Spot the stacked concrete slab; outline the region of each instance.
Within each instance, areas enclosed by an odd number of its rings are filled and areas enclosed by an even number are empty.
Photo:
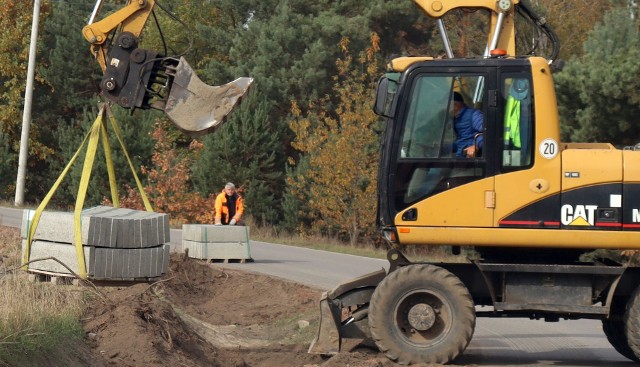
[[[224,261],[237,260],[243,262],[251,259],[249,237],[249,226],[243,226],[213,225],[193,224],[184,224],[182,228],[182,241],[183,251],[188,251],[188,257],[209,260],[220,260]]]
[[[99,206],[82,211],[81,217],[81,234],[87,274],[90,279],[101,280],[143,280],[159,277],[167,272],[169,259],[169,217],[165,214],[127,209]],[[74,213],[43,211],[31,242],[30,260],[51,257],[55,257],[77,274],[79,269],[75,246]],[[30,271],[64,275],[70,275],[70,271],[54,260],[46,260],[32,263],[27,266]],[[26,248],[26,240],[35,211],[24,210],[22,224],[23,254]]]

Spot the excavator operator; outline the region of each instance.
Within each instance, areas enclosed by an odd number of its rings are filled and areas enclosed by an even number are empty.
[[[473,158],[481,155],[483,139],[482,135],[483,131],[483,116],[482,112],[474,108],[469,107],[466,105],[462,96],[459,92],[453,92],[454,126],[457,138],[454,144],[454,151],[457,157],[462,157]]]

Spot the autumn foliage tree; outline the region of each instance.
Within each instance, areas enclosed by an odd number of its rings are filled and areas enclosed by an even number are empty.
[[[355,245],[362,234],[370,233],[374,229],[376,203],[375,198],[379,143],[379,136],[377,130],[378,120],[371,108],[375,80],[379,75],[376,61],[379,39],[375,32],[371,37],[371,46],[356,58],[349,53],[349,41],[344,37],[339,44],[344,56],[336,61],[338,73],[333,79],[334,98],[327,96],[309,106],[309,112],[303,115],[297,103],[292,104],[293,118],[289,125],[296,135],[291,145],[303,154],[298,160],[290,159],[293,164],[305,162],[305,169],[292,174],[288,178],[289,189],[298,199],[305,202],[310,212],[304,214],[310,217],[312,232],[348,237],[350,244]],[[332,100],[336,104],[332,109]]]
[[[152,159],[152,167],[141,166],[141,170],[148,180],[144,190],[150,201],[154,211],[170,214],[170,219],[172,224],[193,223],[213,223],[213,204],[215,198],[211,195],[205,198],[190,188],[190,167],[193,154],[202,148],[202,144],[196,140],[192,141],[187,152],[176,149],[174,140],[168,132],[166,127],[161,123],[157,123],[152,134],[153,138],[156,142]],[[121,206],[136,209],[144,210],[144,206],[139,192],[136,188],[128,187],[126,194],[120,200]]]
[[[13,183],[16,177],[17,159],[21,138],[21,124],[24,106],[24,94],[26,87],[27,66],[29,53],[33,8],[32,1],[0,0],[0,64],[0,150],[3,156],[0,161],[4,167],[0,172],[8,171],[12,174],[0,176],[0,198],[14,190]],[[43,161],[52,153],[51,149],[42,144],[40,140],[42,131],[38,126],[33,126],[31,130],[30,155],[35,160]],[[47,0],[41,6],[41,29],[50,11],[50,4]],[[36,73],[36,85],[42,84],[43,80],[40,73]]]

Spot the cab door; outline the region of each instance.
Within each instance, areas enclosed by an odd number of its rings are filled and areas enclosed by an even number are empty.
[[[496,226],[510,228],[560,228],[561,173],[561,148],[558,140],[559,132],[553,83],[549,72],[542,67],[534,69],[530,64],[502,68],[499,78],[498,119],[497,124],[503,126],[496,130],[498,144],[495,148],[500,151],[497,156],[499,169],[495,182],[496,212]]]
[[[394,139],[389,180],[389,195],[395,209],[395,224],[406,226],[439,226],[490,227],[493,223],[493,199],[495,166],[492,162],[496,153],[492,146],[496,145],[496,135],[490,132],[495,130],[496,103],[496,68],[474,65],[451,67],[449,62],[449,68],[438,68],[437,64],[412,70],[404,82],[400,105],[394,127]],[[472,159],[455,155],[455,146],[458,139],[453,108],[453,92],[462,93],[467,108],[481,111],[483,118],[483,130],[478,138],[480,154]]]

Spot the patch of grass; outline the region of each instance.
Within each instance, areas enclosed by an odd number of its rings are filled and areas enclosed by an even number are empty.
[[[258,241],[282,244],[286,245],[360,256],[381,259],[386,259],[388,249],[374,244],[361,243],[354,247],[337,239],[333,238],[318,236],[308,236],[285,234],[277,233],[272,227],[259,227],[248,221],[248,225],[251,226],[251,239]],[[463,250],[461,255],[453,255],[450,246],[404,246],[401,251],[412,261],[419,262],[467,262],[468,251]]]
[[[12,208],[23,208],[28,207],[29,204],[21,206],[15,206],[15,201],[6,200],[4,199],[0,199],[0,205],[1,207]]]
[[[373,258],[378,258],[382,259],[386,258],[387,249],[377,248],[373,245],[361,244],[356,247],[351,246],[338,240],[319,236],[304,236],[288,235],[272,236],[259,231],[254,231],[253,226],[251,229],[251,239],[264,242],[276,243],[291,246],[307,248],[354,255]]]
[[[83,332],[80,320],[83,304],[83,292],[70,286],[58,286],[47,283],[29,282],[26,272],[4,274],[0,280],[0,302],[2,306],[0,310],[0,361],[12,365],[29,366],[29,356],[35,353],[41,354],[54,351],[62,346],[72,344],[83,339]]]
[[[282,344],[309,344],[317,335],[318,330],[319,316],[316,309],[314,308],[313,312],[308,312],[282,318],[269,325],[270,329],[274,331],[274,334],[279,334],[281,338],[277,341]],[[298,323],[306,321],[310,323],[305,327],[303,327]]]

